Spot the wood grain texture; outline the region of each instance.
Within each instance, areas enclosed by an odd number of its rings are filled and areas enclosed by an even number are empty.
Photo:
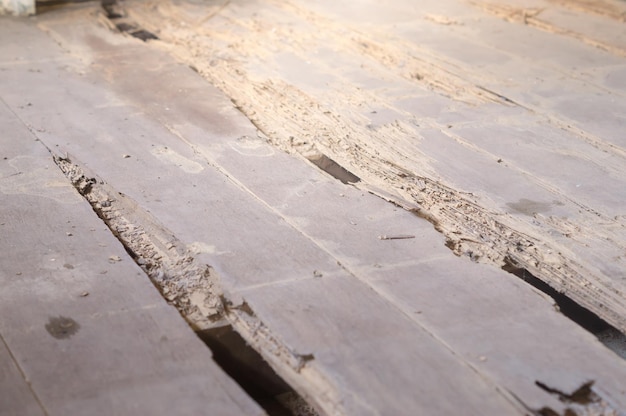
[[[293,386],[324,414],[524,414],[549,409],[560,414],[577,405],[560,399],[593,382],[593,401],[584,411],[622,411],[626,406],[621,380],[626,378],[624,362],[556,310],[551,299],[495,266],[503,261],[500,243],[522,263],[540,260],[537,270],[574,265],[595,274],[559,283],[591,304],[610,308],[618,323],[623,304],[619,284],[620,262],[605,263],[606,249],[615,255],[623,243],[619,216],[623,177],[617,145],[594,146],[590,138],[482,87],[484,78],[468,61],[489,62],[487,69],[521,67],[519,58],[487,45],[463,56],[466,43],[454,44],[457,38],[478,44],[475,31],[455,32],[454,18],[443,19],[445,6],[459,13],[459,21],[484,15],[471,4],[426,2],[422,11],[397,1],[382,13],[351,14],[351,4],[330,5],[267,1],[261,9],[237,2],[215,14],[212,5],[164,3],[150,10],[145,2],[131,2],[129,11],[165,40],[145,44],[96,24],[89,4],[39,19],[40,36],[59,57],[45,62],[5,63],[0,96],[30,130],[56,154],[90,170],[110,187],[141,208],[135,226],[142,227],[142,214],[161,225],[195,261],[211,266],[221,287],[225,318]],[[125,397],[144,397],[147,390],[182,389],[209,370],[182,363],[165,388],[147,374]],[[324,153],[363,179],[355,186],[346,186],[306,161]],[[423,38],[450,47],[458,61],[444,59],[417,42],[415,18],[446,39]],[[120,345],[125,324],[110,313],[97,317],[71,312],[83,322],[97,321],[103,332],[115,334],[107,345]],[[162,307],[130,308],[136,287],[107,307],[128,308],[125,319],[145,319]],[[606,187],[577,187],[556,165],[591,178],[605,177]],[[156,362],[168,353],[181,360],[187,349],[155,350],[136,358]],[[164,332],[153,321],[136,334],[154,344]],[[528,69],[555,79],[560,70],[538,63]],[[191,33],[175,27],[175,21],[197,24]],[[501,28],[501,20],[489,17],[483,27]],[[82,264],[80,272],[93,273],[99,263]],[[170,57],[171,53],[196,68],[201,75]],[[48,344],[30,348],[40,354],[54,348]],[[382,236],[411,235],[409,239],[383,240]],[[59,400],[59,409],[83,402]],[[390,204],[369,191],[395,200],[400,206]],[[430,219],[430,223],[403,208],[410,208]],[[23,197],[14,206],[33,205]],[[278,22],[291,22],[295,34]],[[518,247],[516,241],[532,241],[532,245]],[[583,288],[592,281],[597,294]],[[102,264],[106,270],[126,264]],[[610,66],[616,57],[601,58]],[[584,83],[567,76],[579,88]],[[116,382],[109,397],[117,397]],[[614,283],[618,290],[602,291]],[[73,384],[56,386],[62,392]]]
[[[253,401],[212,362],[211,354],[172,307],[167,304],[147,278],[54,163],[49,152],[2,101],[0,105],[0,122],[5,133],[0,140],[2,155],[0,162],[0,243],[2,247],[0,255],[0,335],[0,415],[167,414],[200,414],[211,408],[211,413],[227,415],[263,413]]]
[[[511,264],[525,269],[624,331],[626,311],[623,254],[624,247],[625,151],[622,130],[624,108],[623,56],[571,37],[495,16],[467,2],[452,1],[420,3],[419,8],[401,1],[393,2],[382,12],[376,4],[339,6],[331,2],[265,2],[261,8],[235,3],[206,22],[197,19],[203,8],[190,4],[150,6],[150,2],[137,2],[128,12],[139,22],[162,37],[158,46],[167,49],[225,92],[277,147],[309,157],[323,153],[362,179],[361,189],[382,190],[408,206],[417,206],[435,222],[458,254],[498,265]],[[570,10],[583,24],[581,30],[598,24],[594,19],[607,20],[607,27],[617,24],[612,17],[595,14],[591,17]],[[192,38],[179,21],[194,29]]]

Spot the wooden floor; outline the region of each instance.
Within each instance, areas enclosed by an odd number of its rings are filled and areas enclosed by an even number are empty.
[[[422,1],[362,2],[129,0],[104,12],[97,2],[43,8],[35,19],[0,19],[0,284],[0,415],[167,414],[260,414],[264,412],[214,362],[193,331],[228,323],[321,415],[563,415],[617,415],[626,414],[626,367],[623,341],[626,324],[626,142],[623,135],[626,111],[626,5],[621,2],[535,0],[522,9],[514,1]],[[572,299],[601,318],[603,332],[586,330],[560,312],[554,300],[517,276]],[[595,336],[614,338],[612,351]]]

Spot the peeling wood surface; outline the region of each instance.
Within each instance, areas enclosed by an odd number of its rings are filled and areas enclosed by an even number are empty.
[[[98,220],[70,186],[72,181],[136,258],[159,259],[151,277],[192,324],[203,328],[214,313],[222,314],[273,367],[323,414],[528,414],[549,409],[561,415],[568,409],[599,414],[620,414],[626,410],[626,363],[558,312],[549,298],[498,267],[505,259],[532,271],[587,306],[599,309],[617,327],[622,320],[623,176],[621,137],[616,132],[605,139],[583,129],[610,128],[610,124],[574,117],[581,126],[573,128],[553,98],[536,88],[510,95],[529,73],[551,83],[562,77],[571,97],[601,90],[600,104],[608,102],[599,76],[587,84],[555,63],[524,62],[523,54],[485,43],[479,31],[466,28],[480,15],[483,29],[500,30],[511,25],[467,3],[426,2],[420,10],[396,1],[383,13],[351,13],[351,6],[264,1],[254,4],[231,2],[225,7],[182,2],[127,3],[128,14],[163,40],[146,44],[113,30],[94,5],[83,5],[39,17],[36,24],[10,24],[33,41],[39,59],[3,61],[0,97],[34,137],[50,148],[64,168],[53,173],[84,212],[85,222]],[[362,179],[354,186],[344,185],[307,162],[323,153]],[[582,50],[613,71],[622,59],[551,35],[532,42],[554,39],[570,47],[563,55],[571,60]],[[229,390],[206,398],[210,406],[226,406],[227,399],[249,403]],[[17,187],[24,192],[19,178],[4,177],[0,183],[3,200]],[[516,67],[508,79],[487,76],[470,64],[471,59],[497,74]],[[137,269],[117,244],[121,262],[104,266]],[[52,170],[57,168],[40,143],[30,142]],[[566,170],[586,173],[589,182],[574,183]],[[567,398],[581,391],[590,402],[582,406]],[[154,324],[139,333],[147,339],[161,334]],[[212,279],[196,297],[196,277]],[[170,316],[174,334],[190,331]],[[181,377],[191,371],[183,362],[175,366]],[[464,41],[485,52],[472,57]],[[2,45],[8,57],[19,58],[11,45]],[[411,235],[416,238],[383,240],[381,236]],[[141,289],[129,289],[121,300],[135,296]],[[26,181],[36,196],[47,192]],[[97,269],[91,262],[83,264],[86,274]],[[521,24],[506,30],[537,30]],[[172,309],[160,305],[142,314]],[[372,193],[394,200],[401,206],[392,205]],[[57,397],[59,407],[74,402]],[[26,391],[22,400],[33,405]]]

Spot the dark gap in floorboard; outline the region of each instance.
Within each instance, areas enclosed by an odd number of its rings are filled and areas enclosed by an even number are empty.
[[[256,350],[249,346],[243,338],[229,325],[196,332],[200,338],[212,351],[214,361],[235,381],[242,387],[244,391],[264,409],[269,416],[316,416],[317,414],[269,365]]]
[[[55,10],[62,7],[69,6],[74,4],[83,3],[94,2],[98,0],[43,0],[41,1],[36,1],[35,4],[36,11],[36,15],[41,15],[48,12]]]
[[[505,264],[501,269],[512,274],[549,296],[554,300],[562,314],[592,334],[604,345],[622,359],[626,360],[626,335],[593,312],[582,306],[566,295],[559,292],[543,281],[530,273],[527,269],[518,266],[509,258],[504,259]],[[436,220],[429,215],[425,215],[422,211],[414,210],[408,210],[419,217],[431,222],[438,231],[442,232]],[[456,252],[457,243],[450,239],[446,239],[445,245],[454,252]],[[470,253],[470,259],[475,260]]]
[[[158,40],[158,37],[152,33],[148,31],[143,29],[138,29],[140,30],[131,31],[130,34],[134,37],[139,39],[145,42],[149,40]]]
[[[274,371],[258,352],[248,345],[242,337],[225,322],[222,326],[196,332],[212,352],[213,359],[246,393],[262,407],[269,416],[318,416],[317,412],[280,377]],[[86,172],[68,158],[56,155],[46,146],[55,163],[82,197],[90,204],[94,212],[118,240],[133,260],[147,275],[156,288],[167,299],[161,285],[156,282],[153,274],[160,271],[172,278],[180,271],[158,262],[151,264],[141,260],[145,258],[152,258],[151,253],[152,238],[148,237],[141,245],[133,244],[136,235],[122,235],[115,220],[106,212],[123,210],[123,205],[118,199],[126,197],[112,189],[104,190],[105,182]],[[141,222],[122,222],[120,226],[127,228],[128,224],[133,224],[136,230],[144,228]],[[103,211],[103,205],[105,195],[108,209]],[[174,304],[184,317],[185,315],[178,305]]]
[[[107,19],[117,19],[124,18],[125,14],[118,5],[116,0],[101,0],[101,6],[105,12]]]
[[[117,0],[101,0],[100,3],[103,10],[106,16],[116,27],[120,32],[129,34],[134,37],[146,42],[150,40],[158,40],[157,36],[151,32],[140,27],[133,21],[127,17],[126,13],[123,8]]]
[[[129,32],[137,29],[136,28],[134,25],[125,22],[121,22],[121,23],[116,24],[116,28],[121,32]]]
[[[622,358],[626,360],[626,335],[622,333],[593,312],[582,306],[564,294],[559,292],[543,281],[532,274],[528,270],[516,266],[508,260],[502,269],[516,276],[530,285],[551,297],[557,304],[561,313],[595,336],[606,346]]]
[[[319,168],[345,184],[351,184],[360,182],[360,178],[353,174],[333,160],[326,156],[327,155],[319,154],[318,155],[312,156],[308,158],[309,161]]]

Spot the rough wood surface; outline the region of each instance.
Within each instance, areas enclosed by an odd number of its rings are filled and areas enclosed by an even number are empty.
[[[222,316],[293,386],[323,414],[524,414],[575,411],[584,414],[622,414],[626,408],[626,363],[558,312],[549,298],[498,267],[505,261],[526,267],[590,307],[602,304],[605,318],[619,325],[624,304],[620,290],[621,258],[603,265],[603,271],[582,276],[624,245],[620,215],[623,180],[617,133],[613,145],[563,125],[560,114],[548,116],[515,103],[477,81],[511,84],[526,76],[510,82],[488,77],[460,60],[482,62],[494,72],[519,67],[554,81],[561,70],[547,64],[519,65],[520,58],[491,46],[464,55],[463,41],[478,43],[480,33],[449,30],[482,15],[482,28],[508,24],[467,3],[427,2],[418,10],[404,2],[393,2],[383,13],[373,7],[355,15],[353,5],[264,1],[258,3],[231,2],[225,7],[209,4],[128,2],[128,14],[163,39],[146,43],[119,33],[91,4],[39,17],[35,25],[16,26],[32,39],[41,59],[22,62],[8,44],[0,84],[0,97],[36,138],[49,147],[66,175],[153,278],[156,285],[193,325],[208,326],[214,314]],[[362,179],[355,186],[343,184],[305,160],[328,155]],[[591,181],[603,178],[606,187],[578,189],[560,169],[582,170]],[[127,289],[120,305],[140,315],[168,309],[128,306],[138,289]],[[454,63],[415,41],[428,31],[439,52],[459,59]],[[162,328],[153,324],[138,333],[149,341],[162,335]],[[177,376],[206,374],[207,369],[180,365]],[[599,54],[610,66],[619,61],[572,43],[573,51]],[[574,77],[565,77],[580,95],[589,87]],[[56,174],[73,198],[78,198],[59,169]],[[73,383],[60,383],[53,394],[62,395]],[[91,274],[99,264],[91,261],[80,270]],[[103,267],[130,267],[130,258]],[[106,345],[125,345],[117,334]],[[13,288],[5,293],[18,310]],[[180,322],[168,331],[189,331]],[[59,408],[77,403],[59,398]],[[167,386],[186,386],[177,377]],[[102,332],[119,331],[112,322]],[[589,128],[599,124],[575,118]],[[126,397],[146,393],[138,387]],[[396,201],[395,206],[371,193]],[[75,202],[88,212],[87,201]],[[104,228],[101,238],[113,239]],[[50,280],[65,276],[55,271]]]
[[[140,269],[55,164],[46,148],[27,127],[4,103],[4,88],[0,86],[0,123],[3,132],[0,142],[0,415],[104,415],[169,414],[194,415],[206,413],[226,415],[263,414],[259,407],[212,361],[211,353],[188,327],[175,309],[167,304]],[[34,59],[16,63],[10,54],[1,54],[0,67],[12,69],[14,75],[33,68]],[[13,35],[2,26],[3,40]],[[61,64],[49,61],[45,65]]]
[[[255,5],[233,2],[216,13],[217,6],[183,2],[159,3],[134,1],[129,7],[130,16],[161,39],[153,45],[170,51],[224,91],[277,147],[309,157],[322,152],[361,178],[361,189],[382,190],[408,206],[418,206],[442,231],[455,251],[481,261],[524,268],[621,329],[626,330],[625,243],[624,203],[626,199],[624,123],[624,59],[622,51],[623,25],[610,14],[590,14],[547,2],[534,14],[503,2],[479,3],[448,0],[420,2],[419,7],[400,0],[388,4],[381,11],[379,5],[264,1]],[[547,30],[531,23],[550,11],[549,21],[564,30]],[[604,35],[604,43],[584,41],[589,33]],[[571,34],[567,26],[575,25],[580,36]],[[506,13],[492,13],[495,7],[505,7]],[[595,30],[596,25],[606,27],[605,32]],[[573,23],[559,21],[571,17]]]

